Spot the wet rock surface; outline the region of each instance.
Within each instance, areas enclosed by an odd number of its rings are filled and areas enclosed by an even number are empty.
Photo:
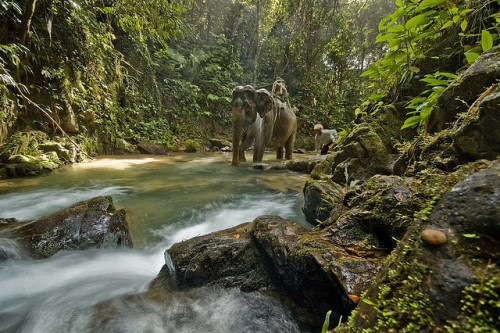
[[[323,160],[326,156],[316,156],[309,159],[303,160],[295,160],[287,161],[286,166],[286,168],[292,171],[303,173],[311,173],[315,166]]]
[[[15,241],[29,252],[35,258],[46,258],[62,250],[78,250],[92,248],[119,247],[132,247],[132,242],[129,232],[124,210],[116,210],[110,197],[101,196],[77,203],[68,208],[33,221],[27,222],[10,223],[0,229],[0,238],[7,238]]]
[[[276,216],[262,216],[249,223],[207,235],[194,238],[174,245],[167,251],[172,261],[172,267],[166,264],[152,284],[153,289],[160,288],[171,290],[182,290],[204,286],[236,287],[248,292],[261,291],[274,296],[285,302],[302,322],[313,327],[318,327],[323,323],[325,312],[332,310],[337,318],[341,315],[345,317],[354,307],[354,303],[349,297],[343,283],[351,282],[350,287],[355,289],[357,277],[366,271],[366,266],[374,266],[368,261],[346,253],[342,249],[331,244],[327,239],[321,240],[321,234],[312,234],[296,223]]]
[[[35,176],[50,172],[65,164],[74,163],[83,160],[84,156],[81,152],[77,150],[73,144],[65,138],[60,138],[60,142],[55,139],[50,139],[48,135],[39,131],[19,132],[4,144],[0,150],[0,178],[7,178],[27,176]]]
[[[304,194],[304,205],[302,209],[307,222],[313,225],[318,224],[318,221],[322,222],[330,217],[330,212],[333,208],[330,202],[324,200],[324,195],[328,187],[327,183],[323,181],[307,180],[304,186],[303,192]]]
[[[392,142],[390,137],[386,136],[383,128],[375,121],[361,123],[356,126],[350,134],[346,137],[340,150],[333,155],[332,162],[332,180],[338,183],[345,183],[345,175],[346,169],[350,179],[365,179],[376,174],[391,174],[394,161],[392,155]]]

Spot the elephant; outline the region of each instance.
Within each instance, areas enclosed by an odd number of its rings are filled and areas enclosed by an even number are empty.
[[[265,147],[276,147],[277,151],[276,156],[279,160],[283,159],[283,149],[285,149],[285,159],[292,159],[293,151],[297,129],[297,122],[295,113],[292,108],[278,98],[271,96],[271,93],[265,89],[256,89],[249,85],[244,86],[239,86],[234,89],[232,94],[233,146],[233,153],[232,164],[237,165],[241,162],[246,162],[245,150],[254,144],[253,162],[262,162]]]

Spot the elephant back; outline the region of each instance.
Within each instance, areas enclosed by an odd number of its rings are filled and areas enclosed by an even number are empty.
[[[278,147],[283,146],[290,137],[296,133],[297,127],[297,121],[295,113],[291,107],[286,103],[277,98],[274,98],[274,107],[275,109],[272,116],[274,125],[273,128],[273,133],[268,143],[268,146],[273,147]]]

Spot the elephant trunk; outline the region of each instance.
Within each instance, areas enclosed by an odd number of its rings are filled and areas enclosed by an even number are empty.
[[[240,147],[242,137],[245,118],[244,115],[244,111],[243,100],[240,98],[235,98],[233,101],[232,106],[233,120],[232,129],[233,135],[232,133],[233,145],[233,152],[232,165],[238,165],[240,161],[239,160],[239,150],[243,147]]]

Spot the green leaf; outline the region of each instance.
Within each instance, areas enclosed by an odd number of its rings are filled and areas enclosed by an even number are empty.
[[[462,234],[463,237],[470,238],[480,238],[478,235],[474,234]]]
[[[415,27],[421,23],[422,21],[426,19],[426,15],[422,14],[421,14],[411,18],[411,19],[406,22],[405,27],[408,31],[409,30]]]
[[[394,34],[390,33],[379,33],[376,38],[376,42],[381,42],[393,39],[394,38]]]
[[[468,22],[466,22],[468,21],[464,19],[461,24],[461,30],[464,31],[466,30]]]
[[[401,129],[404,129],[409,127],[413,127],[421,123],[422,118],[419,114],[418,116],[413,116],[406,119]]]
[[[330,316],[332,311],[331,310],[327,312],[324,323],[322,328],[321,333],[324,333],[328,331],[330,320]]]
[[[447,21],[441,28],[441,30],[443,30],[451,26],[451,24],[452,26],[454,22],[451,20]]]
[[[373,66],[371,66],[360,75],[361,77],[370,75],[378,73],[378,70]]]
[[[384,27],[384,24],[391,19],[390,16],[387,16],[381,20],[378,27],[380,31],[384,29],[386,29],[386,27]]]
[[[367,304],[374,306],[376,306],[376,304],[368,299],[364,298],[363,298],[360,300]]]
[[[390,32],[400,32],[404,30],[404,27],[400,24],[392,26],[391,26],[387,28],[387,31]]]
[[[479,54],[474,52],[468,52],[464,55],[466,55],[466,58],[469,64],[471,64],[475,62],[475,61],[479,56]]]
[[[423,9],[430,7],[433,7],[441,4],[448,1],[449,0],[424,0],[419,4],[418,8]]]
[[[453,79],[457,79],[457,75],[452,73],[444,72],[436,72],[438,73],[434,73],[438,75],[447,77]]]
[[[219,97],[210,93],[207,95],[207,98],[212,101],[216,101],[219,100]]]
[[[486,30],[482,30],[482,36],[481,43],[483,51],[485,51],[492,47],[493,45],[493,39],[490,33]]]
[[[431,85],[448,86],[449,84],[448,82],[443,80],[431,78],[423,78],[425,79],[421,79],[421,81],[428,83]]]

